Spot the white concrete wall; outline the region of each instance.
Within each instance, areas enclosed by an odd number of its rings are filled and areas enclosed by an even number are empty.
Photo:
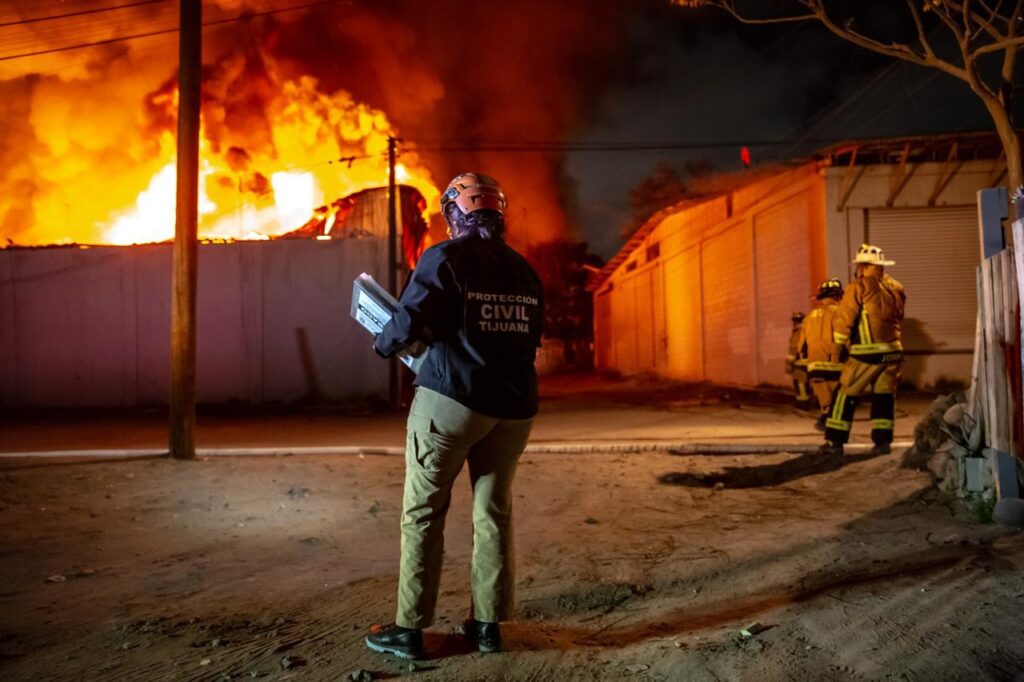
[[[332,401],[387,396],[387,364],[373,353],[369,335],[349,317],[352,281],[363,270],[382,280],[386,251],[384,239],[367,238],[338,241],[293,240],[200,245],[199,259],[197,390],[200,403],[265,403],[310,400]],[[169,388],[171,245],[0,250],[0,406],[137,406],[166,404]]]

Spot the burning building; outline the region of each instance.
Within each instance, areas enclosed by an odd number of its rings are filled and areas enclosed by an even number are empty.
[[[381,222],[358,217],[379,210],[379,190],[388,180],[388,138],[399,138],[397,168],[405,261],[411,265],[425,245],[442,233],[437,216],[438,183],[467,168],[483,168],[501,179],[511,199],[509,242],[519,248],[571,234],[563,205],[563,151],[508,148],[502,140],[562,140],[584,120],[594,97],[616,77],[623,21],[632,3],[522,3],[452,7],[416,3],[304,3],[291,0],[219,0],[205,3],[200,157],[199,400],[263,402],[319,396],[335,400],[375,391],[384,364],[373,361],[365,337],[349,337],[344,311],[351,279],[362,270],[384,279]],[[176,78],[175,3],[139,3],[121,7],[88,0],[71,10],[58,3],[17,1],[0,10],[0,161],[0,245],[23,247],[66,245],[62,248],[7,248],[0,256],[0,404],[154,405],[166,401],[170,259],[175,183]],[[512,32],[520,49],[494,50]]]

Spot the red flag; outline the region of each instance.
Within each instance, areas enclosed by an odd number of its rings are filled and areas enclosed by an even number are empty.
[[[749,168],[751,164],[751,156],[749,150],[745,145],[741,149],[741,161],[743,164],[744,168]]]

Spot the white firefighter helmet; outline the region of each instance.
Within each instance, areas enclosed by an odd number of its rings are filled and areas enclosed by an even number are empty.
[[[891,265],[895,265],[894,261],[885,260],[883,251],[877,246],[862,243],[853,262],[855,264],[864,264],[884,266]]]

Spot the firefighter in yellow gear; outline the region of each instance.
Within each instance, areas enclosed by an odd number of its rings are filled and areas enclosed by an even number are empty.
[[[904,317],[906,294],[901,284],[885,273],[885,266],[895,263],[886,259],[878,246],[862,244],[853,263],[856,267],[856,280],[847,286],[834,319],[834,339],[837,344],[849,345],[848,353],[834,398],[830,416],[826,422],[826,441],[820,451],[829,454],[841,454],[850,434],[855,407],[860,396],[870,390],[872,394],[871,410],[873,454],[886,454],[890,452],[894,427],[895,393],[899,380],[903,357],[901,338],[901,323]]]
[[[801,325],[804,319],[804,313],[798,311],[793,313],[791,318],[792,324],[791,334],[789,338],[785,369],[786,373],[792,376],[792,382],[795,395],[795,405],[797,409],[806,410],[810,408],[810,395],[808,387],[808,379],[806,367],[806,361],[801,358],[799,352],[799,342],[801,331]]]
[[[833,278],[821,282],[815,297],[820,303],[818,307],[811,311],[803,320],[797,345],[799,358],[806,362],[806,369],[811,389],[817,400],[820,412],[814,428],[824,432],[833,397],[843,366],[841,359],[841,347],[836,344],[833,336],[835,319],[844,292],[841,281]]]

